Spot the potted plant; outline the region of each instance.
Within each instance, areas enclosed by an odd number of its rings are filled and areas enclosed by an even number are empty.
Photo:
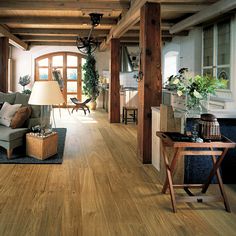
[[[87,59],[85,64],[83,66],[84,75],[83,82],[83,90],[84,94],[90,98],[91,98],[90,107],[91,110],[95,110],[96,108],[96,100],[99,94],[99,75],[96,69],[96,61],[94,57],[91,53],[88,53]]]
[[[22,93],[25,94],[29,94],[29,95],[31,94],[31,90],[27,89],[25,89],[25,85],[26,86],[30,83],[31,79],[30,75],[26,75],[21,77],[20,76],[19,83],[23,88]]]

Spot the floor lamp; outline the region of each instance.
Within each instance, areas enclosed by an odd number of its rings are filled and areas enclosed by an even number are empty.
[[[65,102],[61,91],[57,81],[36,81],[33,86],[31,95],[30,96],[29,101],[28,103],[32,105],[40,105],[41,107],[41,117],[40,115],[41,123],[41,135],[49,134],[52,130],[52,116],[51,118],[52,105],[57,105],[61,104]]]

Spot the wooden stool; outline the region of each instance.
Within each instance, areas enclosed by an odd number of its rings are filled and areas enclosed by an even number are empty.
[[[128,121],[137,123],[138,119],[137,121],[138,113],[138,108],[134,107],[125,107],[124,105],[122,115],[122,122],[126,124],[127,124]],[[128,113],[129,111],[133,112],[132,117],[133,118],[129,118],[128,116]]]

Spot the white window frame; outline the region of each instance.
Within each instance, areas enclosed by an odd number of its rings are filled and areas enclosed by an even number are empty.
[[[230,71],[229,77],[230,75],[229,82],[229,88],[225,89],[219,89],[216,91],[226,93],[232,93],[233,86],[233,69],[232,65],[233,57],[233,50],[232,52],[233,46],[233,38],[234,40],[233,33],[234,32],[233,29],[232,18],[229,18],[230,28],[230,64],[220,65],[218,67],[217,63],[218,45],[218,29],[217,24],[221,22],[221,21],[215,23],[208,26],[213,26],[213,66],[204,66],[204,29],[205,27],[202,28],[202,59],[201,68],[202,68],[201,72],[203,76],[203,73],[204,69],[212,69],[213,71],[213,76],[216,77],[217,77],[217,72],[218,68],[222,68],[229,67]]]

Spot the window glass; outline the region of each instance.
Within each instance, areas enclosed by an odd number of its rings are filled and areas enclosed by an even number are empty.
[[[78,59],[77,56],[73,56],[69,55],[67,57],[67,66],[70,67],[77,67],[78,63]]]
[[[67,69],[67,79],[70,80],[77,80],[77,69]]]
[[[48,58],[46,58],[44,59],[38,61],[38,66],[48,66]]]
[[[217,78],[222,79],[224,79],[228,81],[227,86],[227,88],[230,88],[230,68],[228,67],[222,67],[221,69],[221,67],[217,69]]]
[[[39,68],[39,79],[42,80],[48,80],[48,68]]]
[[[52,59],[52,66],[55,67],[62,67],[63,65],[63,56],[61,55],[59,56],[53,56]]]
[[[67,92],[70,93],[77,93],[77,82],[76,81],[74,82],[67,82]]]
[[[218,60],[217,64],[219,65],[223,65],[230,64],[230,26],[229,21],[224,21],[226,22],[222,22],[217,25],[218,27],[218,36],[217,41],[218,39],[218,44],[217,53],[218,51],[217,60]]]
[[[209,68],[211,69],[203,69],[203,75],[213,76],[213,69]]]
[[[213,30],[213,26],[202,29],[204,30],[203,31],[203,47],[204,51],[203,66],[212,66],[213,64],[213,35],[214,37]]]

